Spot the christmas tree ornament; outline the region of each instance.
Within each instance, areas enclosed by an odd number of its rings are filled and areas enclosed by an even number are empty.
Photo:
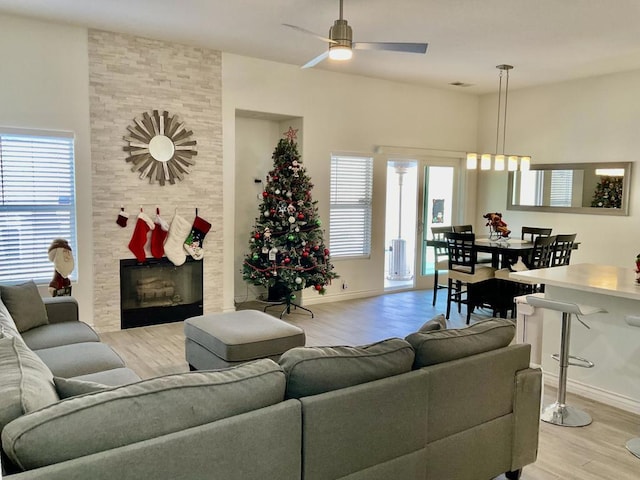
[[[303,213],[299,213],[297,216],[297,217],[299,220],[303,220],[305,217]]]
[[[196,210],[196,215],[191,230],[184,243],[184,248],[189,255],[196,260],[201,260],[204,255],[203,243],[204,239],[211,228],[211,224],[198,215]]]
[[[257,260],[259,259],[259,255],[257,254],[253,254],[253,260]]]
[[[269,217],[270,216],[270,212],[269,211],[265,211],[264,213],[263,211],[263,214],[265,217]]]
[[[149,231],[154,229],[155,225],[152,219],[141,210],[138,216],[132,237],[128,245],[128,247],[132,253],[136,256],[137,261],[141,263],[146,260],[145,246],[147,242],[147,238]]]
[[[278,189],[276,189],[274,193],[277,195],[278,195],[282,192]]]
[[[300,277],[296,277],[295,280],[294,280],[297,285],[300,285],[302,282],[302,278]]]
[[[269,195],[267,191],[263,191],[262,193],[262,197],[265,198],[269,196],[267,195]]]
[[[300,228],[299,227],[295,227],[295,230],[293,230],[297,233],[300,232]]]
[[[116,222],[119,226],[123,228],[127,226],[127,222],[128,220],[129,214],[125,212],[125,210],[123,206],[121,206],[120,211],[117,217]]]
[[[295,236],[291,234],[290,235],[289,234],[287,238],[289,241],[293,241],[295,240]]]
[[[159,209],[157,207],[156,212],[156,216],[154,220],[155,226],[151,234],[151,253],[154,258],[159,259],[164,256],[164,243],[168,234],[169,226],[168,222],[161,218]]]
[[[296,221],[295,217],[291,216],[288,219],[289,223],[293,224],[293,223],[297,222]]]
[[[189,234],[191,229],[191,224],[185,219],[176,213],[171,222],[164,246],[164,252],[167,258],[176,266],[180,266],[186,262],[186,254],[183,245],[186,238]]]

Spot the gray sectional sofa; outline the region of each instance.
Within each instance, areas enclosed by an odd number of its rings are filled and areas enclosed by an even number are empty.
[[[488,480],[504,472],[517,479],[519,470],[537,458],[541,371],[529,367],[530,345],[509,345],[516,327],[508,320],[492,319],[461,330],[433,330],[433,322],[404,339],[389,339],[364,347],[298,347],[285,352],[278,363],[266,358],[223,370],[188,372],[139,381],[135,375],[104,352],[107,347],[89,348],[87,344],[100,345],[84,327],[67,325],[59,320],[77,321],[77,306],[71,298],[47,300],[48,325],[40,331],[11,332],[6,326],[0,342],[0,377],[15,377],[23,364],[35,364],[40,357],[46,364],[21,375],[46,379],[22,378],[22,411],[2,427],[3,462],[25,471],[7,475],[12,480],[134,479],[315,480],[337,479],[354,480],[432,479],[437,480]],[[47,336],[68,347],[68,330],[77,333],[80,346],[63,353],[44,341]],[[47,383],[48,395],[75,395],[65,399],[41,398],[28,382]],[[3,350],[18,351],[28,362],[5,362]],[[6,413],[5,398],[9,392],[0,388],[1,412]],[[87,372],[82,363],[106,367],[101,371]],[[5,347],[19,344],[34,345],[34,349]]]

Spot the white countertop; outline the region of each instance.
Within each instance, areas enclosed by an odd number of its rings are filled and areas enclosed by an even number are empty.
[[[511,272],[510,277],[514,279],[531,280],[542,284],[625,298],[636,300],[640,300],[640,284],[636,283],[634,267],[625,268],[613,266],[592,264],[575,264],[566,266],[539,269],[522,272]]]

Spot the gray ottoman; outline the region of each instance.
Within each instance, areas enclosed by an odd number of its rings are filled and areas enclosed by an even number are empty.
[[[186,360],[189,364],[191,370],[202,370],[224,368],[259,358],[270,358],[277,361],[280,355],[293,347],[305,346],[305,334],[302,329],[258,310],[241,310],[227,313],[210,314],[188,318],[184,322]]]

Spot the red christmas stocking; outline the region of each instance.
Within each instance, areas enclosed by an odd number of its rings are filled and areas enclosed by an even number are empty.
[[[196,216],[190,233],[184,243],[184,248],[189,255],[196,260],[202,259],[204,255],[203,245],[203,241],[206,235],[209,231],[211,227],[211,224],[199,216]]]
[[[158,213],[155,218],[155,227],[152,231],[151,236],[151,253],[154,258],[159,259],[164,256],[164,243],[169,229],[169,225],[166,221],[162,219]]]
[[[149,231],[154,228],[154,223],[149,216],[142,212],[140,212],[138,216],[133,234],[128,246],[130,250],[134,253],[138,262],[144,262],[146,258],[144,247],[147,241],[147,236]]]

